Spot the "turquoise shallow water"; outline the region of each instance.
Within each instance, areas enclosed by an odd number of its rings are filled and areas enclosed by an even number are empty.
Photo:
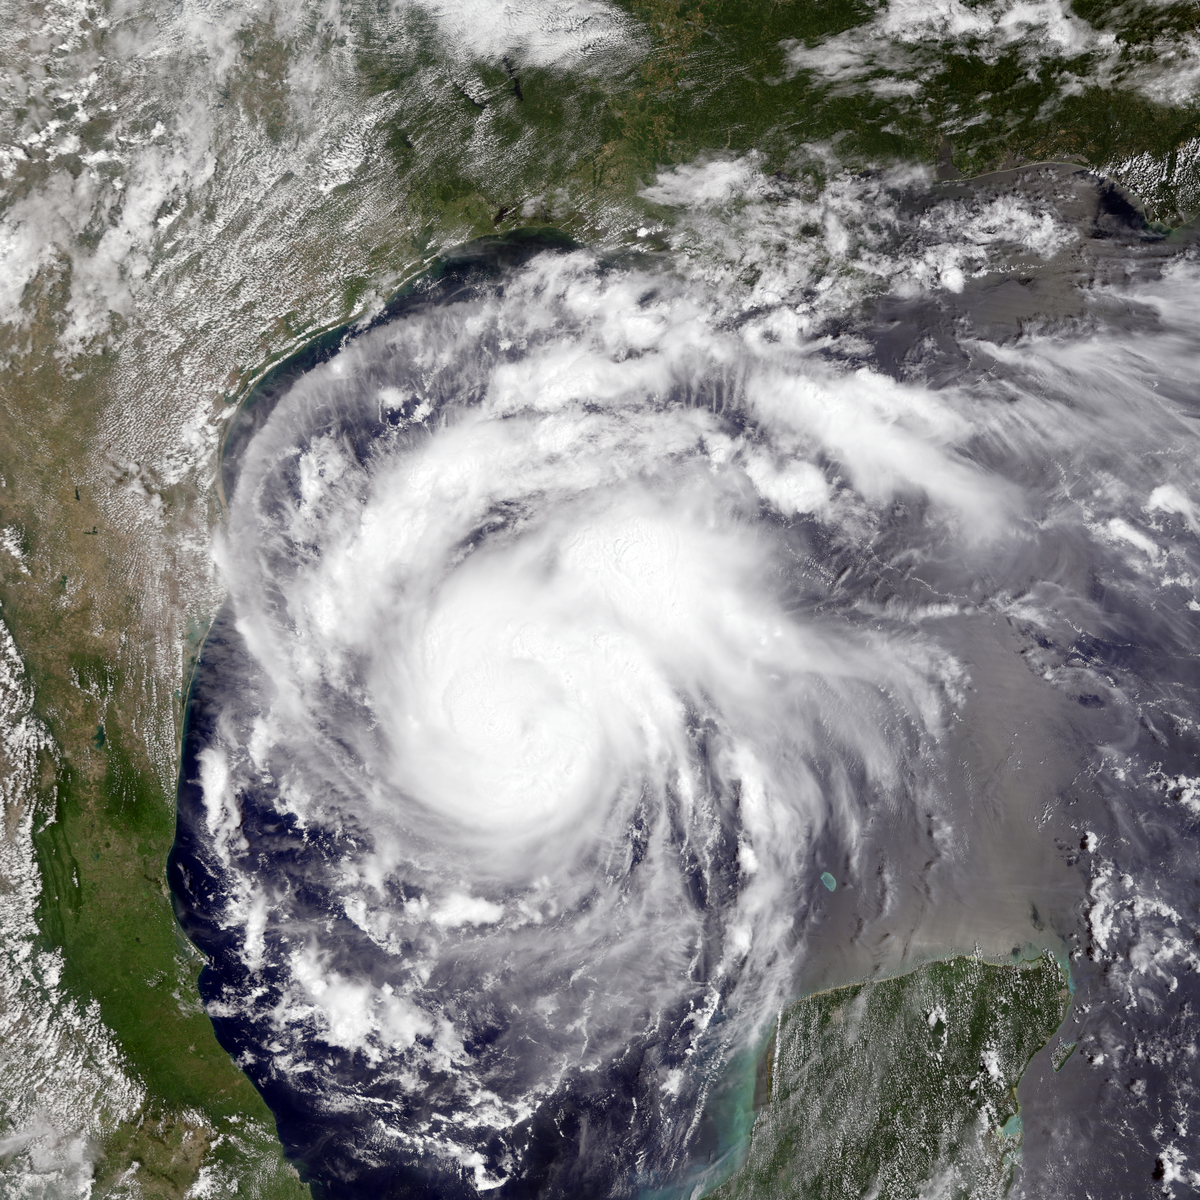
[[[762,1086],[762,1056],[770,1051],[775,1036],[772,1031],[765,1043],[754,1051],[739,1056],[725,1067],[720,1080],[709,1095],[703,1118],[712,1131],[703,1161],[692,1164],[667,1186],[651,1186],[639,1191],[639,1200],[681,1200],[713,1191],[737,1174],[746,1161],[756,1114],[756,1095]]]

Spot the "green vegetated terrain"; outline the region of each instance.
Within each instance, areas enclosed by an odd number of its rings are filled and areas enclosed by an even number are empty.
[[[426,239],[451,223],[473,236],[535,220],[559,225],[584,238],[614,235],[613,226],[637,220],[637,192],[660,168],[709,156],[757,153],[763,170],[821,174],[831,160],[812,148],[825,147],[842,167],[869,168],[901,162],[939,163],[944,175],[973,175],[1023,162],[1070,159],[1120,176],[1158,219],[1181,222],[1200,207],[1200,115],[1200,101],[1151,98],[1131,85],[1130,75],[1159,39],[1200,27],[1200,12],[1191,4],[1146,12],[1140,6],[1075,5],[1102,41],[1079,52],[1046,44],[1037,29],[1000,47],[976,38],[915,40],[890,53],[886,39],[871,43],[871,24],[887,6],[847,0],[620,0],[640,31],[645,53],[616,67],[603,56],[569,74],[556,67],[524,67],[519,61],[465,63],[439,54],[436,39],[415,10],[399,24],[368,29],[357,52],[367,92],[396,106],[385,145]],[[840,35],[859,36],[869,59],[855,78],[829,78],[788,64],[789,47],[819,48]],[[967,5],[985,15],[988,5]]]
[[[1005,1195],[1022,1138],[1016,1087],[1032,1056],[1049,1041],[1065,1016],[1069,998],[1066,978],[1047,954],[1035,961],[999,966],[969,956],[927,965],[901,977],[836,989],[804,998],[784,1012],[777,1032],[769,1102],[756,1117],[747,1164],[732,1180],[712,1194],[717,1200],[907,1200],[926,1194],[978,1200]]]
[[[146,1086],[150,1098],[136,1119],[114,1128],[101,1146],[96,1173],[97,1197],[128,1186],[132,1174],[143,1197],[179,1198],[195,1183],[202,1164],[236,1163],[242,1194],[269,1200],[307,1195],[295,1171],[282,1160],[272,1117],[256,1091],[216,1041],[196,989],[202,958],[180,934],[171,910],[163,868],[174,834],[172,803],[150,771],[138,768],[126,749],[117,713],[109,705],[93,736],[94,762],[88,776],[64,766],[55,779],[58,819],[45,827],[38,842],[45,889],[41,923],[51,941],[63,948],[66,967],[62,982],[76,993],[95,997],[107,1027],[117,1036],[132,1071]],[[75,667],[84,684],[113,674],[96,660]]]
[[[202,958],[178,932],[165,882],[165,863],[174,835],[174,797],[154,765],[146,737],[157,705],[178,713],[178,696],[156,696],[138,631],[139,607],[122,566],[134,539],[106,523],[85,473],[84,454],[93,421],[91,379],[71,382],[53,378],[54,356],[35,342],[24,363],[41,358],[40,369],[21,374],[10,367],[0,403],[0,523],[22,531],[24,563],[0,572],[0,612],[18,645],[34,688],[36,710],[54,746],[41,755],[35,840],[43,886],[38,921],[45,947],[63,950],[62,988],[85,1003],[93,999],[124,1054],[126,1070],[145,1087],[145,1105],[132,1119],[111,1125],[93,1152],[97,1155],[94,1195],[177,1200],[196,1184],[201,1167],[229,1166],[242,1195],[267,1200],[293,1200],[309,1193],[283,1158],[270,1111],[218,1042],[196,991]],[[195,497],[166,490],[163,503],[168,512],[195,503]]]
[[[809,46],[870,26],[882,8],[853,0],[620,0],[635,35],[633,49],[566,68],[456,58],[415,6],[386,18],[362,9],[351,55],[363,104],[383,104],[390,114],[365,160],[386,176],[391,206],[353,234],[367,248],[352,270],[332,267],[297,234],[277,264],[286,315],[261,313],[238,296],[244,280],[211,283],[209,305],[232,316],[201,344],[149,353],[157,332],[117,316],[96,346],[68,354],[61,349],[72,280],[49,260],[21,300],[26,324],[0,333],[0,526],[20,530],[24,566],[0,556],[0,606],[32,677],[37,709],[57,748],[42,764],[39,851],[45,886],[39,921],[45,943],[65,952],[64,986],[85,1003],[93,997],[149,1097],[140,1118],[113,1131],[97,1171],[100,1197],[134,1171],[146,1196],[182,1197],[204,1162],[243,1155],[241,1195],[271,1197],[306,1193],[271,1141],[274,1127],[262,1101],[218,1045],[195,996],[199,960],[177,934],[163,877],[174,817],[162,738],[151,747],[148,730],[178,729],[179,697],[157,685],[147,655],[146,612],[170,610],[179,617],[177,690],[204,623],[189,595],[167,596],[156,610],[135,594],[131,571],[151,534],[106,522],[98,490],[131,486],[120,470],[101,480],[98,417],[121,393],[114,384],[128,355],[149,395],[186,361],[197,388],[236,403],[268,363],[294,351],[315,328],[336,326],[454,241],[524,225],[553,224],[586,241],[619,242],[649,211],[637,192],[664,165],[755,151],[764,170],[789,171],[821,142],[850,170],[914,160],[969,175],[1008,162],[1073,156],[1100,169],[1137,159],[1124,178],[1164,220],[1181,220],[1197,208],[1196,158],[1186,148],[1200,133],[1200,106],[1155,102],[1122,81],[1100,86],[1097,52],[1027,59],[1018,46],[973,54],[970,41],[916,49],[895,71],[913,85],[897,96],[788,69],[786,44]],[[934,1037],[904,1005],[912,988],[937,992],[939,971],[965,971],[956,1003],[1005,1021],[1004,986],[1048,989],[1034,1045],[1059,1001],[1047,966],[1010,971],[970,964],[930,968],[902,980],[804,1001],[785,1022],[776,1099],[759,1124],[751,1164],[735,1189],[766,1188],[769,1139],[788,1163],[814,1163],[823,1123],[806,1118],[789,1150],[773,1131],[807,1094],[837,1104],[837,1092],[815,1086],[803,1047],[852,1028],[859,1001],[894,1032]],[[243,27],[222,102],[271,142],[288,138],[287,82],[294,35],[264,19]],[[1132,66],[1162,38],[1200,28],[1200,10],[1190,5],[1107,7],[1076,0],[1075,13],[1114,35],[1119,61]],[[153,553],[170,558],[174,538],[209,528],[219,509],[213,492],[134,479],[162,504]],[[354,203],[353,182],[334,188],[293,226],[327,246]],[[5,185],[16,198],[44,184],[51,167],[32,150]],[[960,1094],[968,1114],[1008,1111],[987,1077]],[[889,1080],[871,1075],[880,1098],[903,1086],[908,1061],[900,1038]],[[83,149],[98,154],[108,148],[106,116],[83,128]],[[218,231],[224,239],[257,237],[252,212]],[[203,220],[204,196],[182,196],[178,221]],[[835,1051],[821,1069],[848,1081],[855,1061]],[[207,286],[200,251],[178,269]],[[150,261],[155,271],[177,253],[166,240]],[[951,1020],[947,1046],[970,1024]],[[1015,1064],[1029,1047],[1012,1042]]]

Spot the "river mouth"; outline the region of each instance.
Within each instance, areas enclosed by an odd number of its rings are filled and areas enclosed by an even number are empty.
[[[940,287],[892,287],[859,308],[819,311],[819,295],[740,312],[713,286],[654,256],[612,263],[545,233],[471,247],[361,327],[328,334],[267,377],[230,430],[222,466],[230,516],[217,553],[231,596],[209,635],[191,687],[171,881],[184,930],[210,956],[201,989],[219,1036],[275,1110],[284,1144],[331,1196],[398,1195],[415,1186],[448,1196],[630,1195],[666,1187],[730,1153],[753,1098],[753,1057],[788,998],[962,951],[1000,958],[1043,945],[1063,955],[1083,948],[1099,838],[1120,819],[1095,780],[1149,778],[1152,756],[1136,714],[1151,690],[1194,686],[1162,668],[1187,642],[1194,513],[1180,474],[1193,448],[1179,372],[1191,349],[1168,307],[1191,264],[1079,172],[1043,168],[902,197],[879,253],[926,270],[938,221],[971,221],[987,272],[935,264]],[[714,1131],[715,1099],[738,1073],[751,1081]],[[1129,812],[1154,785],[1119,801]]]

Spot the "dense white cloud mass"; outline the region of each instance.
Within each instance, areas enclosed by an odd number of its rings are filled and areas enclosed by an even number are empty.
[[[615,53],[627,58],[643,37],[637,24],[613,6],[592,0],[507,0],[498,3],[482,0],[408,0],[412,5],[432,17],[447,45],[466,58],[498,59],[507,54],[519,54],[521,61],[535,67],[569,68],[579,66],[582,60]]]
[[[759,285],[796,299],[750,307],[743,292],[579,252],[543,254],[444,303],[415,301],[273,393],[231,452],[237,478],[219,556],[231,601],[210,642],[196,697],[176,882],[198,939],[217,956],[208,1009],[283,1118],[283,1137],[302,1154],[332,1129],[345,1175],[359,1188],[408,1173],[453,1194],[535,1184],[539,1154],[558,1162],[557,1188],[621,1189],[716,1170],[737,1146],[704,1141],[707,1116],[804,972],[894,965],[913,943],[1008,948],[1029,912],[1071,905],[1062,887],[1037,880],[1034,829],[1090,751],[1078,730],[1125,744],[1140,701],[1078,645],[1078,629],[1113,630],[1152,593],[1161,599],[1157,644],[1178,642],[1196,578],[1186,472],[1194,437],[1173,378],[1193,346],[1178,296],[1195,271],[1186,261],[1137,294],[1105,293],[1130,319],[1100,331],[1080,314],[1054,336],[960,341],[975,363],[936,387],[915,371],[881,371],[863,335],[812,337],[811,267],[762,265]],[[976,230],[964,266],[1071,250],[1079,234],[1009,195],[887,216],[919,271],[942,228]],[[807,219],[743,166],[723,164],[662,178],[656,201],[698,204],[678,237],[742,239],[769,220]],[[976,784],[999,739],[1032,725],[1019,782]],[[819,941],[828,868],[857,916],[843,943]],[[976,306],[961,268],[949,295]]]
[[[787,995],[940,953],[1090,931],[1093,963],[1075,961],[1089,1070],[1136,1063],[1105,1095],[1167,1097],[1144,1122],[1162,1151],[1161,1178],[1196,1183],[1182,1132],[1194,1115],[1194,1022],[1178,1018],[1194,972],[1196,658],[1196,263],[1185,254],[1162,274],[1149,247],[1090,243],[1095,189],[1066,173],[1027,171],[1015,185],[934,191],[923,167],[845,171],[831,146],[805,146],[777,177],[753,154],[677,164],[599,222],[614,246],[649,238],[671,265],[615,265],[581,253],[537,259],[505,283],[378,327],[290,388],[245,452],[220,562],[232,599],[209,644],[184,791],[184,844],[174,880],[214,966],[204,985],[218,1027],[278,1109],[288,1147],[378,1196],[371,1172],[438,1176],[446,1190],[593,1194],[721,1172],[738,1145],[712,1127]],[[428,246],[427,213],[398,217],[391,133],[431,163],[448,141],[482,192],[514,199],[527,219],[554,219],[514,164],[552,152],[551,141],[506,149],[495,95],[473,90],[477,59],[617,79],[650,44],[644,29],[601,0],[398,0],[392,4],[59,1],[3,7],[0,139],[0,322],[25,337],[45,310],[60,360],[113,350],[114,381],[85,476],[115,526],[140,531],[121,567],[146,605],[136,629],[161,698],[176,687],[180,592],[216,606],[202,518],[187,533],[166,520],[163,488],[205,489],[222,424],[211,406],[267,353],[376,304],[397,279],[380,246]],[[0,1021],[8,1048],[0,1177],[13,1195],[86,1194],[99,1131],[134,1115],[145,1098],[95,1011],[60,988],[61,957],[37,950],[36,755],[53,753],[7,635],[0,648],[0,723],[9,836],[0,859]],[[1044,0],[891,2],[858,27],[781,53],[820,88],[916,103],[963,52],[1052,77],[1046,109],[1097,84],[1186,105],[1200,73],[1195,36],[1163,33],[1141,51]],[[1179,180],[1200,151],[1196,142],[1115,164],[1127,180]],[[137,714],[164,779],[175,770],[171,706]],[[1096,1149],[1059,1113],[1061,1173]],[[0,553],[21,574],[37,565],[8,524]],[[1088,892],[1061,872],[1082,832]],[[206,1166],[196,1196],[235,1185]],[[381,91],[362,72],[384,63],[396,78]]]
[[[305,829],[335,828],[357,846],[335,869],[340,912],[401,968],[401,976],[352,981],[319,937],[287,950],[290,977],[279,1019],[381,1063],[399,1056],[414,1079],[452,1065],[457,1075],[449,1121],[464,1141],[519,1122],[570,1073],[602,1068],[637,1038],[674,1039],[676,1056],[736,1046],[774,1012],[789,987],[788,936],[808,885],[812,839],[831,821],[855,824],[873,804],[905,804],[914,787],[900,765],[941,727],[953,663],[934,669],[923,642],[796,611],[796,589],[821,585],[782,567],[804,544],[787,522],[801,514],[857,515],[862,503],[796,450],[848,436],[837,414],[848,405],[861,411],[859,456],[877,498],[916,485],[911,468],[923,470],[941,523],[986,526],[980,496],[1008,497],[950,452],[908,456],[885,381],[760,365],[748,379],[739,339],[720,334],[685,290],[643,274],[604,274],[589,254],[544,255],[497,294],[427,310],[368,334],[300,382],[264,424],[244,458],[222,556],[242,637],[268,689],[243,747],[221,735],[199,753],[208,833],[231,867],[247,849],[239,796],[254,779],[272,779],[278,807]],[[502,1008],[516,1068],[473,1061],[464,1048],[480,1004]],[[449,1020],[428,979],[464,958],[486,976],[455,988],[467,1027]],[[266,879],[244,878],[241,920],[283,900]],[[659,1081],[686,1107],[703,1099],[703,1080],[672,1077],[683,1057]],[[442,1125],[403,1135],[433,1153],[446,1143]],[[720,1008],[741,1014],[738,1025],[708,1032]],[[955,422],[935,404],[917,424]],[[259,963],[267,950],[251,935],[246,954]]]
[[[993,64],[1007,54],[1015,54],[1034,79],[1040,67],[1058,61],[1058,92],[1051,100],[1080,93],[1088,86],[1130,86],[1158,104],[1186,105],[1194,94],[1200,68],[1199,45],[1193,32],[1160,32],[1152,43],[1153,55],[1111,29],[1096,27],[1076,14],[1065,0],[995,0],[969,5],[959,0],[891,0],[878,6],[872,19],[810,46],[794,40],[784,43],[790,69],[809,71],[842,89],[871,91],[881,97],[918,96],[931,77],[943,71],[949,57],[969,53]]]

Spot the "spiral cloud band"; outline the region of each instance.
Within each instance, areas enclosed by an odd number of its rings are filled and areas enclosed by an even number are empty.
[[[1075,407],[1058,397],[1091,368],[1077,347],[992,346],[987,383],[939,388],[833,355],[780,319],[734,322],[697,285],[574,250],[533,254],[524,264],[423,295],[290,381],[238,449],[229,520],[218,554],[231,598],[208,640],[192,698],[173,881],[189,931],[213,958],[203,987],[218,1030],[274,1106],[285,1142],[340,1194],[622,1195],[715,1179],[736,1154],[754,1056],[810,959],[814,921],[844,893],[857,895],[860,944],[931,902],[878,847],[888,836],[945,865],[944,895],[971,863],[970,820],[953,818],[965,729],[988,726],[980,688],[1015,616],[1033,645],[1074,604],[1073,566],[1046,562],[1122,536],[1096,509],[1126,504],[1128,479],[1081,510],[1046,474],[1054,452],[1098,463],[1096,444],[1176,420],[1144,387],[1122,414],[1097,390]],[[1025,668],[1003,684],[1018,708],[1044,684]],[[1049,722],[1094,718],[1072,694],[1048,704]],[[1160,507],[1191,514],[1186,497],[1156,480]],[[1110,343],[1110,372],[1129,350]],[[817,890],[824,871],[842,890]]]

